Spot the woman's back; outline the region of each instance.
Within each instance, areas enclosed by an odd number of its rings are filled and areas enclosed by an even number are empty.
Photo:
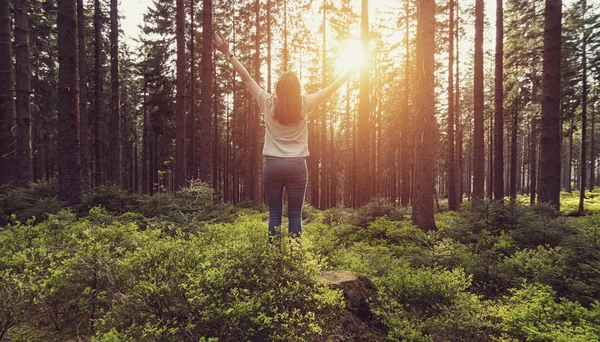
[[[285,157],[305,157],[309,156],[308,145],[308,135],[307,120],[308,114],[315,109],[315,95],[302,96],[302,108],[301,112],[302,120],[296,123],[287,124],[283,124],[278,121],[275,116],[275,107],[277,98],[263,90],[257,95],[257,102],[263,113],[266,125],[265,136],[265,141],[262,154],[266,156]]]

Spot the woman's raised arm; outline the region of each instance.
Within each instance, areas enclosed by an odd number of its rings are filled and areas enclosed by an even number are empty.
[[[224,54],[228,60],[233,66],[236,72],[239,74],[251,95],[256,99],[262,89],[254,79],[253,79],[245,68],[236,58],[230,51],[229,42],[221,33],[215,33],[213,38],[216,48]]]
[[[315,104],[317,106],[326,100],[334,93],[345,83],[346,83],[355,70],[348,70],[338,76],[334,82],[327,87],[318,92],[313,95],[315,98]]]

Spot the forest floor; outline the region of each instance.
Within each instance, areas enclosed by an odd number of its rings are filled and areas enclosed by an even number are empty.
[[[294,341],[600,341],[600,201],[600,190],[586,194],[587,216],[569,217],[577,209],[578,193],[562,194],[562,216],[543,206],[529,207],[524,195],[517,204],[488,202],[476,207],[464,202],[460,212],[444,212],[444,200],[436,214],[437,232],[425,232],[410,223],[410,211],[380,199],[354,210],[340,207],[320,211],[306,205],[303,212],[304,232],[299,240],[285,237],[273,240],[266,239],[268,214],[265,207],[245,208],[214,202],[212,188],[197,186],[175,193],[152,196],[134,195],[112,188],[98,188],[87,193],[81,205],[68,208],[56,199],[56,184],[38,184],[29,189],[19,189],[0,195],[0,309],[0,334],[10,341]]]

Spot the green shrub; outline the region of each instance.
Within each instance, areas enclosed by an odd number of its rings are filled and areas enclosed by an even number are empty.
[[[191,336],[196,340],[202,337],[229,340],[250,340],[311,341],[325,335],[341,311],[343,302],[339,293],[328,288],[319,277],[322,263],[309,252],[310,244],[306,238],[299,241],[286,238],[272,244],[268,244],[264,222],[254,217],[243,217],[234,225],[219,224],[206,226],[203,230],[187,239],[166,236],[151,242],[119,263],[118,279],[123,283],[123,292],[112,305],[103,322],[103,331],[109,331],[113,329],[134,340],[178,340]]]
[[[353,215],[350,218],[350,223],[355,226],[362,228],[366,228],[370,222],[374,221],[376,218],[385,216],[394,221],[401,220],[409,213],[408,209],[396,206],[387,199],[385,198],[376,198],[360,208],[354,211]]]
[[[562,341],[566,342],[577,341],[596,341],[600,339],[600,307],[597,302],[589,309],[584,308],[578,303],[555,298],[555,293],[548,285],[534,284],[526,284],[521,288],[512,290],[510,296],[505,297],[502,303],[498,306],[497,315],[502,321],[503,334],[505,339],[516,339],[520,341]]]
[[[0,226],[6,225],[10,220],[11,216],[22,222],[34,218],[39,221],[45,220],[50,214],[54,214],[65,208],[66,204],[58,200],[58,188],[55,182],[50,183],[43,182],[39,183],[32,183],[29,187],[23,188],[17,188],[0,195]]]
[[[495,334],[497,329],[487,313],[488,309],[486,304],[477,296],[472,294],[467,291],[471,284],[471,278],[460,269],[449,270],[437,267],[433,268],[411,268],[408,263],[399,261],[394,264],[387,275],[377,279],[379,296],[376,302],[375,312],[382,319],[388,330],[388,339],[396,341],[488,341]]]
[[[562,289],[566,286],[565,282],[566,264],[566,257],[565,253],[561,247],[555,247],[539,246],[534,249],[526,249],[518,251],[503,260],[503,262],[499,265],[499,269],[507,287],[516,287],[522,283],[524,278],[532,283],[541,283],[551,286],[555,289]]]

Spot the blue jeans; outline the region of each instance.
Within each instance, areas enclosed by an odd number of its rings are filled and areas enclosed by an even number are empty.
[[[270,213],[269,220],[269,235],[275,235],[280,234],[281,230],[275,227],[281,227],[283,207],[283,190],[286,189],[288,196],[288,204],[289,234],[293,236],[302,234],[302,208],[307,185],[308,175],[305,158],[284,158],[267,156],[264,165],[262,175],[262,180]]]

